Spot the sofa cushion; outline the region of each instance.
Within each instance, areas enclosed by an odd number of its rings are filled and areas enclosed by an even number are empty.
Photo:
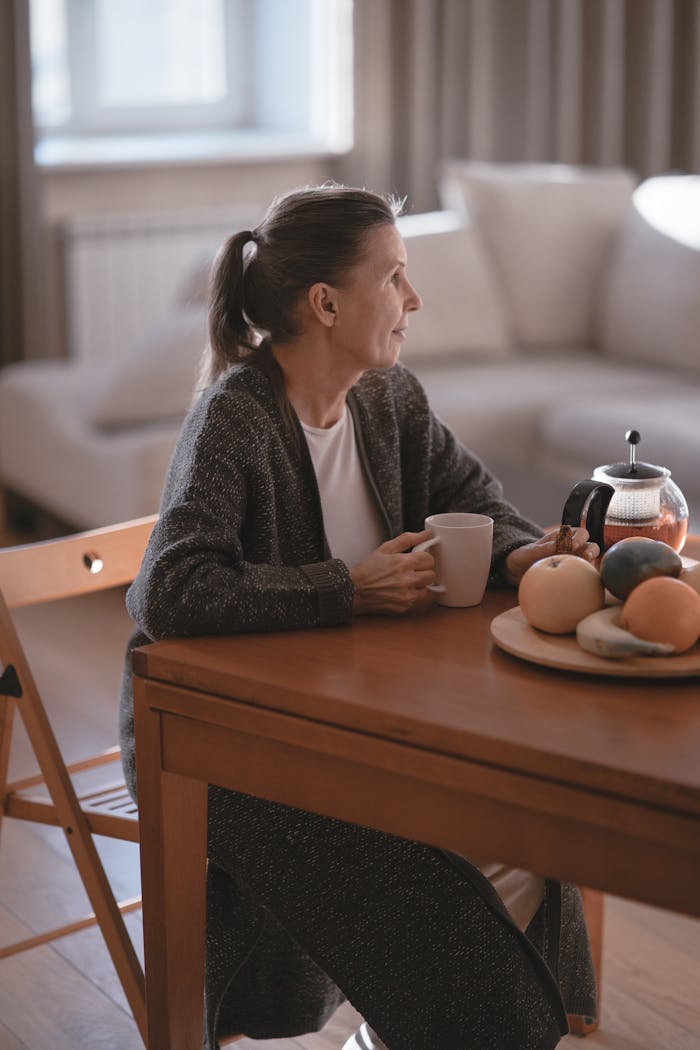
[[[510,340],[505,306],[487,254],[473,225],[453,213],[440,212],[403,216],[397,225],[406,245],[408,277],[422,299],[422,309],[410,315],[406,342],[402,350],[402,359],[408,363],[434,356],[504,356],[510,354]]]
[[[614,255],[601,305],[601,342],[608,353],[624,358],[655,362],[700,371],[700,175],[674,176],[649,178],[634,193],[620,240]]]
[[[0,482],[77,528],[92,528],[157,512],[165,474],[180,427],[179,421],[165,421],[146,426],[106,431],[90,426],[87,417],[95,385],[100,379],[100,366],[50,360],[25,362],[5,367],[0,374]]]
[[[95,384],[88,418],[93,425],[103,428],[128,427],[161,420],[182,419],[193,396],[197,366],[207,340],[207,314],[203,306],[180,308],[147,330],[142,337],[119,358],[104,365],[99,379]]]
[[[440,182],[442,205],[470,215],[482,234],[501,279],[510,312],[515,339],[524,350],[584,346],[594,344],[597,299],[615,236],[623,224],[636,179],[624,169],[592,169],[562,165],[490,164],[462,161],[447,161]]]
[[[543,414],[572,402],[596,403],[602,390],[623,396],[631,393],[652,399],[661,387],[681,393],[684,387],[680,381],[674,383],[663,369],[641,366],[631,369],[627,363],[606,359],[592,349],[585,351],[564,346],[556,357],[549,353],[489,362],[476,361],[468,365],[433,362],[411,367],[425,388],[432,408],[464,443],[497,469],[503,463],[519,464],[529,469],[538,457],[540,436],[539,421]],[[624,430],[634,426],[644,432],[644,421],[635,413],[610,446],[610,456],[615,458],[620,445],[624,443]],[[591,468],[600,462],[588,448],[589,432],[585,429],[572,436],[572,445],[578,441]]]

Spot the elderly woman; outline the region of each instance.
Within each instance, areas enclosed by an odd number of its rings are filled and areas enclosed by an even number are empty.
[[[427,515],[445,511],[475,511],[495,519],[491,585],[515,585],[531,562],[554,551],[556,533],[543,534],[503,499],[499,483],[432,413],[419,382],[397,362],[419,295],[409,282],[405,247],[395,224],[397,204],[365,190],[328,185],[292,192],[274,201],[257,229],[234,234],[220,252],[213,275],[204,388],[184,423],[166,481],[159,519],[126,604],[138,627],[130,646],[168,636],[295,629],[346,624],[360,614],[411,615],[429,610],[435,576],[431,553],[412,549],[429,537],[422,527]],[[268,1039],[318,1030],[346,996],[367,1020],[346,1046],[399,1050],[548,1050],[567,1031],[566,1012],[596,1013],[590,956],[578,890],[495,862],[469,859],[372,830],[213,787],[210,791],[206,1017],[208,1047],[230,1032]],[[122,740],[127,779],[136,793],[129,663],[122,699]],[[599,552],[580,528],[573,535],[574,552],[592,560]]]

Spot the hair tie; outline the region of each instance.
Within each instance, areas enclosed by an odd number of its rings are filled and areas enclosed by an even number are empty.
[[[258,248],[258,241],[254,231],[241,231],[246,240],[243,242],[241,256],[244,274],[247,269],[252,259],[256,257]]]

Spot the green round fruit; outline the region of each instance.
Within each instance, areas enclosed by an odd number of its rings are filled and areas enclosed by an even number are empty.
[[[628,537],[617,542],[606,551],[600,563],[600,573],[603,586],[616,597],[624,601],[637,585],[648,579],[658,576],[678,577],[682,569],[682,560],[676,551],[664,542],[645,537]]]

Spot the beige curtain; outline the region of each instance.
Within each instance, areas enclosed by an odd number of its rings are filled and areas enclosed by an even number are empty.
[[[435,175],[441,159],[451,156],[494,161],[548,161],[598,165],[625,164],[643,177],[669,170],[700,172],[700,0],[356,0],[356,146],[345,165],[344,178],[407,196],[414,210],[437,206]]]
[[[31,79],[28,0],[1,0],[0,5],[0,365],[25,358],[41,356],[43,345],[42,335],[43,301],[43,254],[41,249],[36,170],[34,166],[31,102]]]

